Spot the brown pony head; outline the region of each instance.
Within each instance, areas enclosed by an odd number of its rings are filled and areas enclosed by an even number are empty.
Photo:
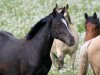
[[[86,20],[85,25],[86,33],[85,37],[85,41],[87,41],[99,35],[100,35],[100,25],[99,18],[98,18],[96,13],[93,14],[93,16],[88,16],[87,12],[86,14],[85,12],[85,18]]]

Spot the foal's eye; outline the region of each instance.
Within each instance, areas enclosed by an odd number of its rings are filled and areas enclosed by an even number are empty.
[[[60,25],[61,24],[57,24],[56,27],[59,27]]]
[[[59,26],[60,26],[60,24],[56,25]]]

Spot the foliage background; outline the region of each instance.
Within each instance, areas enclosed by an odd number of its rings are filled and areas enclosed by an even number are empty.
[[[89,15],[93,15],[93,14],[95,11],[100,18],[100,0],[0,0],[0,30],[5,30],[12,33],[15,36],[19,38],[21,38],[26,35],[30,28],[38,21],[42,18],[46,16],[47,15],[52,12],[52,10],[57,2],[58,6],[59,4],[59,7],[65,6],[68,2],[69,6],[69,10],[68,10],[70,14],[72,22],[76,25],[76,29],[77,29],[80,35],[81,40],[80,41],[80,45],[83,41],[84,33],[85,32],[84,25],[85,20],[84,18],[84,14],[86,11]],[[77,63],[78,57],[78,56],[77,54],[76,63],[75,61],[75,66],[76,66],[74,70],[71,70],[66,66],[69,64],[69,59],[68,55],[65,59],[67,65],[65,66],[68,68],[63,69],[65,70],[58,71],[56,70],[52,67],[51,71],[50,71],[49,75],[77,75],[78,70],[77,66],[78,62]],[[78,54],[78,52],[76,53]],[[89,74],[91,75],[91,73]]]

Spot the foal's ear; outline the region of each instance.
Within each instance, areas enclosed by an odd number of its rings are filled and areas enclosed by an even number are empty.
[[[57,3],[55,7],[53,10],[53,12],[52,12],[54,17],[55,17],[57,12],[58,7]]]
[[[55,8],[58,9],[58,5],[57,3]]]
[[[88,14],[86,12],[85,14],[85,19],[89,18],[88,17]]]
[[[63,16],[66,10],[66,8],[64,7],[61,12],[63,14]]]
[[[96,15],[95,11],[93,16],[96,20],[97,16],[97,13]]]
[[[52,14],[53,12],[53,17],[55,17],[57,12],[57,10],[58,9],[54,8]]]
[[[69,6],[68,3],[65,7],[67,11],[69,7]]]

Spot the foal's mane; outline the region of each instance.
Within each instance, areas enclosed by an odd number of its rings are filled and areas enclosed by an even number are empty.
[[[42,19],[32,27],[30,31],[28,33],[26,37],[26,40],[31,40],[39,31],[41,29],[45,26],[49,18],[49,16],[46,16],[46,17]]]
[[[67,11],[69,23],[71,23],[72,24],[70,16],[68,12]]]
[[[98,17],[95,19],[94,20],[93,16],[89,16],[88,19],[87,21],[86,19],[85,25],[89,22],[93,24],[95,24],[97,30],[100,31],[100,21]],[[100,32],[99,33],[100,35]]]
[[[86,25],[88,22],[92,22],[90,23],[95,24],[99,29],[100,27],[100,21],[98,17],[95,18],[94,16],[89,16],[86,20]],[[87,17],[87,16],[86,15],[86,17]]]
[[[71,23],[72,24],[70,16],[68,11],[66,10],[65,12],[67,13],[67,17],[70,24]],[[62,7],[60,8],[58,8],[58,10],[62,10],[62,12],[64,12]],[[66,17],[66,16],[65,15],[65,17]]]

